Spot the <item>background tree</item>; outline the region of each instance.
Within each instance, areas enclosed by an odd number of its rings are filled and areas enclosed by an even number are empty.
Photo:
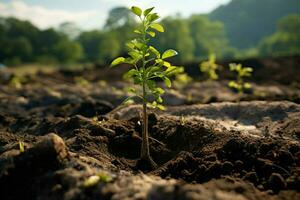
[[[118,53],[121,55],[125,54],[127,50],[122,44],[123,44],[133,39],[134,35],[132,31],[133,30],[137,27],[137,24],[135,16],[132,13],[127,7],[116,7],[118,8],[113,8],[109,13],[109,15],[106,21],[106,23],[104,27],[104,30],[110,32],[107,34],[112,34],[115,38],[114,42],[116,47],[116,40],[118,43]],[[112,39],[112,37],[109,38]]]
[[[81,30],[75,23],[71,22],[63,22],[65,23],[60,24],[57,30],[57,31],[62,33],[68,36],[69,38],[73,40],[77,38],[80,34]]]
[[[115,33],[116,32],[108,31],[104,31],[106,32],[101,31],[93,30],[95,31],[90,31],[84,32],[79,36],[78,40],[84,49],[85,61],[97,62],[98,63],[104,64],[110,61],[119,54],[120,54],[120,41],[118,41],[117,37]]]
[[[175,49],[177,51],[181,52],[179,56],[174,57],[174,61],[181,62],[185,62],[193,60],[194,56],[193,51],[194,53],[194,45],[193,40],[191,36],[189,27],[185,20],[180,18],[181,17],[167,17],[161,21],[162,25],[165,27],[166,31],[165,33],[160,35],[156,38],[152,39],[151,43],[158,47],[159,52],[160,51],[171,48]]]
[[[81,59],[83,55],[83,51],[81,46],[79,43],[68,40],[61,40],[60,42],[55,45],[53,50],[53,54],[58,60],[59,61],[63,63],[73,63],[80,60]]]
[[[300,55],[300,15],[299,15],[293,14],[295,15],[290,15],[283,18],[279,21],[277,30],[275,33],[268,37],[263,40],[260,46],[260,54],[263,56],[277,56],[296,55]]]
[[[194,56],[197,58],[201,58],[201,59],[205,58],[209,56],[209,54],[216,54],[216,56],[221,57],[226,54],[226,52],[228,49],[228,42],[225,33],[225,31],[223,23],[216,21],[211,21],[208,17],[201,15],[193,15],[188,19],[190,32],[195,45]]]
[[[220,21],[224,23],[229,40],[231,45],[237,48],[242,49],[250,48],[255,46],[265,37],[273,33],[276,29],[276,24],[279,19],[283,17],[292,13],[300,13],[300,0],[233,0],[225,6],[221,6],[209,14],[209,16],[211,19]]]

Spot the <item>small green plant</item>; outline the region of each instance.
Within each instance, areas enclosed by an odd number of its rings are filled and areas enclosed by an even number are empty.
[[[228,83],[228,85],[229,87],[234,89],[238,91],[239,94],[243,93],[246,89],[250,89],[251,88],[251,84],[247,82],[245,82],[244,78],[247,77],[251,77],[253,70],[251,67],[243,67],[242,64],[231,63],[229,66],[231,72],[236,72],[236,80],[233,80]]]
[[[186,117],[182,115],[181,115],[180,119],[180,123],[182,126],[186,125],[187,121]]]
[[[219,66],[216,63],[216,58],[215,54],[210,54],[208,60],[201,63],[199,67],[200,67],[200,71],[206,75],[207,79],[212,80],[216,80],[218,79],[218,75],[216,71],[217,70]]]
[[[25,150],[24,142],[20,141],[19,142],[19,149],[20,153],[23,153]]]
[[[86,87],[90,85],[90,82],[83,77],[79,76],[75,76],[77,77],[74,77],[74,80],[77,86],[78,85],[84,87]]]
[[[131,88],[131,92],[135,94],[127,99],[128,100],[135,98],[139,98],[142,100],[143,108],[142,119],[143,123],[142,136],[141,159],[150,163],[152,167],[156,167],[156,163],[150,158],[148,128],[147,105],[153,108],[164,109],[162,104],[163,102],[161,95],[165,92],[163,88],[157,86],[156,80],[159,78],[162,79],[167,87],[171,87],[171,81],[169,77],[180,71],[180,68],[172,65],[165,60],[178,54],[175,50],[170,49],[161,54],[157,49],[149,44],[150,39],[156,36],[157,32],[164,32],[164,27],[160,24],[156,22],[159,18],[158,14],[153,12],[154,7],[143,10],[134,6],[130,10],[139,18],[140,22],[138,28],[134,32],[138,35],[135,39],[127,43],[128,52],[129,58],[120,57],[116,58],[111,64],[111,66],[115,66],[124,63],[130,64],[133,68],[124,75],[128,79],[132,79],[134,83],[140,86],[141,90],[136,90],[135,88]]]
[[[17,89],[22,89],[23,85],[26,81],[24,77],[18,76],[13,76],[11,80],[9,82],[9,86],[13,87]]]
[[[95,175],[90,176],[83,182],[81,186],[84,188],[89,188],[94,186],[101,182],[104,183],[108,183],[112,181],[113,179],[112,175],[107,172],[103,171],[100,172]]]
[[[177,74],[175,77],[174,83],[175,87],[181,89],[185,87],[193,81],[192,77],[191,77],[186,73],[179,73],[181,74]]]

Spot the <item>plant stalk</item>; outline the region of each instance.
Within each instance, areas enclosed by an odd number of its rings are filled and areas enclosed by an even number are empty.
[[[147,109],[146,92],[145,82],[143,82],[143,114],[142,118],[143,118],[142,138],[141,155],[141,160],[143,160],[149,162],[149,163],[153,169],[157,168],[157,164],[153,161],[150,155],[149,140],[148,123]]]
[[[145,83],[143,83],[143,111],[142,116],[143,120],[142,137],[141,157],[143,159],[148,159],[150,156],[149,144],[148,125],[147,108],[147,106],[145,98],[146,98]]]

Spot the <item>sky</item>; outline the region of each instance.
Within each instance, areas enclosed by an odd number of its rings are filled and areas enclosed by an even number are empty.
[[[118,6],[123,6],[130,7],[133,5],[138,6],[144,9],[152,6],[156,7],[156,10],[162,17],[179,13],[183,16],[188,16],[192,14],[204,13],[208,13],[221,5],[229,2],[231,0],[0,0],[0,16],[4,17],[13,16],[23,20],[28,20],[40,28],[45,29],[51,27],[55,27],[64,22],[75,22],[80,28],[85,30],[97,28],[101,28],[104,24],[108,15],[109,10]]]

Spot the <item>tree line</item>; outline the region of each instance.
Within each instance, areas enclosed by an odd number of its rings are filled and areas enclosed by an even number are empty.
[[[119,7],[111,10],[108,18],[103,29],[87,31],[80,31],[74,24],[68,23],[62,24],[58,29],[50,28],[45,30],[41,30],[29,22],[20,20],[15,18],[0,18],[0,62],[9,65],[15,65],[34,62],[43,63],[62,63],[91,62],[101,64],[107,64],[115,57],[119,55],[124,55],[126,51],[125,43],[135,37],[132,31],[137,24],[136,19],[126,7]],[[200,60],[206,58],[210,54],[214,53],[219,58],[233,58],[247,56],[280,56],[285,55],[300,54],[300,15],[295,14],[283,18],[279,21],[277,30],[274,33],[260,41],[255,47],[248,50],[242,50],[231,46],[226,31],[224,24],[220,21],[212,20],[206,15],[193,15],[188,18],[183,18],[179,16],[166,17],[160,22],[165,26],[167,31],[163,34],[152,39],[150,43],[158,47],[160,51],[171,48],[181,52],[175,61],[180,63]]]

